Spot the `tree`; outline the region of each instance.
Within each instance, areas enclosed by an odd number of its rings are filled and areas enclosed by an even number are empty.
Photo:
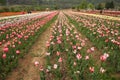
[[[108,9],[113,9],[115,6],[113,1],[109,2],[106,2],[105,4],[105,8]]]
[[[89,3],[87,7],[89,9],[94,9],[95,8],[93,4],[91,3]]]
[[[99,3],[97,7],[98,10],[103,10],[105,7],[105,3]]]
[[[115,6],[113,1],[111,1],[110,6],[111,9],[114,9]]]
[[[110,8],[110,2],[106,2],[105,4],[105,8],[108,9]]]
[[[5,5],[6,0],[5,2],[5,0],[0,0],[0,5]]]
[[[87,9],[87,1],[85,0],[83,0],[80,5],[80,9]]]

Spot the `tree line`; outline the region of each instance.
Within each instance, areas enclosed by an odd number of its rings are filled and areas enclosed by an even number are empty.
[[[85,0],[82,0],[82,1],[79,5],[71,7],[74,9],[80,10],[81,9],[93,9],[91,10],[95,9],[99,10],[108,9],[115,9],[115,5],[114,1],[111,1],[107,2],[109,1],[102,3],[100,3],[96,5],[97,4],[90,3]]]

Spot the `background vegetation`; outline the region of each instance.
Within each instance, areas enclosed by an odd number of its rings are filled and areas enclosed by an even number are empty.
[[[105,9],[109,9],[120,10],[120,0],[0,0],[0,12],[12,11],[13,12],[21,11],[34,10],[44,10],[49,7],[51,9],[59,9],[63,8],[61,9],[71,8],[79,10],[82,9],[99,9],[97,10]]]

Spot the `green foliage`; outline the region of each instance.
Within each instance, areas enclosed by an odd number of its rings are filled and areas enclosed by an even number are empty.
[[[0,10],[0,12],[9,12],[10,11],[8,7],[1,7]]]
[[[105,4],[105,8],[108,9],[113,9],[115,6],[113,1],[109,2],[106,2]]]
[[[99,10],[103,10],[105,8],[105,4],[103,3],[99,3],[97,6],[98,11]]]
[[[88,2],[85,0],[83,0],[80,4],[79,8],[82,9],[87,9]]]
[[[0,0],[0,5],[4,5],[6,1],[4,0]]]
[[[79,12],[79,9],[94,9],[95,8],[93,4],[91,3],[89,3],[85,0],[84,0],[79,4],[81,5],[76,6],[76,8]]]
[[[53,7],[55,8],[53,9],[58,10],[59,9],[57,5]]]
[[[73,6],[72,9],[75,9],[75,6]]]
[[[37,6],[23,5],[15,5],[13,6],[8,6],[10,7],[5,6],[1,6],[0,8],[0,12],[15,12],[28,11],[41,11],[46,9],[41,6],[37,5]]]
[[[71,8],[72,6],[79,5],[79,3],[81,3],[85,1],[89,2],[90,3],[96,4],[110,2],[110,1],[114,1],[114,7],[119,7],[120,5],[120,0],[8,0],[10,6],[11,5],[41,5],[45,7],[46,7],[46,6],[51,8],[52,7],[53,9],[53,6],[58,5],[59,8]],[[6,0],[0,0],[0,5],[5,5],[6,4]],[[82,9],[84,9],[86,6],[83,7],[82,5]],[[86,4],[81,4],[84,5]]]
[[[89,3],[87,7],[89,9],[94,9],[95,8],[93,4],[91,3]]]

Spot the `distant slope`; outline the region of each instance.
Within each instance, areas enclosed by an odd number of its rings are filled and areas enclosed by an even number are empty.
[[[34,5],[38,4],[43,5],[47,5],[51,6],[56,5],[60,7],[72,7],[70,6],[81,4],[79,3],[83,0],[8,0],[10,5],[17,4],[21,4],[30,5]],[[92,3],[96,5],[99,3],[109,1],[113,1],[111,0],[85,0]],[[117,6],[120,6],[120,0],[113,0]],[[1,5],[2,3],[1,2],[5,3],[3,2],[7,0],[0,0]]]

